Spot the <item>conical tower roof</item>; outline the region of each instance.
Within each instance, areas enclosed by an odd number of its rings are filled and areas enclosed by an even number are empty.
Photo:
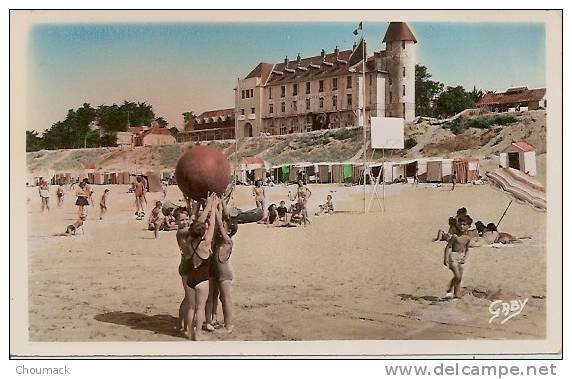
[[[403,41],[412,41],[418,43],[415,37],[405,22],[391,22],[387,30],[383,40],[384,43],[388,42]]]

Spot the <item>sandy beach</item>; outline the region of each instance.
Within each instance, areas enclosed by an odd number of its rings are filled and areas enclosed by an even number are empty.
[[[217,331],[208,335],[211,340],[285,341],[290,340],[439,339],[540,339],[545,337],[546,260],[545,235],[546,215],[525,204],[513,203],[498,229],[515,234],[530,234],[533,238],[515,246],[472,248],[463,283],[464,297],[458,301],[441,301],[452,274],[442,263],[444,242],[431,242],[439,228],[446,228],[448,217],[464,205],[473,219],[496,223],[510,200],[508,196],[488,186],[458,185],[453,192],[447,184],[443,186],[386,185],[386,211],[382,212],[376,202],[371,213],[363,215],[363,188],[358,186],[311,185],[310,213],[315,212],[328,193],[332,193],[338,214],[312,217],[310,226],[295,228],[278,228],[255,224],[241,225],[235,239],[235,249],[231,258],[235,274],[234,289],[235,329],[231,335]],[[56,207],[55,187],[51,186],[51,211],[41,213],[37,187],[28,188],[29,338],[33,341],[183,341],[184,337],[173,330],[183,292],[177,269],[180,255],[173,232],[161,232],[158,240],[146,228],[146,221],[136,221],[133,194],[127,193],[127,186],[95,186],[94,206],[90,207],[84,233],[73,237],[57,237],[76,217],[75,197],[68,190],[63,208]],[[523,313],[503,324],[490,322],[489,306],[494,299],[511,300],[529,298]],[[255,207],[250,187],[239,186],[235,192],[234,204],[246,210]],[[287,201],[288,188],[282,185],[266,188],[270,202]],[[99,220],[99,200],[104,188],[110,188],[109,211],[104,221]],[[166,199],[176,202],[183,197],[176,186],[169,186]],[[148,194],[148,214],[155,200],[162,198],[162,193]]]

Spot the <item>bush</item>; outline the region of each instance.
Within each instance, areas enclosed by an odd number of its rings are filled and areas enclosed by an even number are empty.
[[[447,126],[451,131],[453,134],[457,135],[463,132],[466,128],[464,125],[463,121],[463,117],[460,117],[450,122]]]
[[[404,147],[406,149],[410,149],[417,145],[417,141],[413,138],[409,138],[405,140]]]
[[[517,122],[517,120],[515,116],[511,115],[498,115],[493,118],[493,124],[500,125],[505,125]]]
[[[492,126],[491,121],[489,118],[483,117],[479,117],[481,118],[475,118],[471,119],[466,122],[467,127],[473,128],[484,129],[488,129]]]

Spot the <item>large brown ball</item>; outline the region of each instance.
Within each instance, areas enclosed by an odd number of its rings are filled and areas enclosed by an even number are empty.
[[[208,196],[208,192],[214,192],[220,195],[223,194],[230,182],[231,174],[230,163],[223,153],[219,150],[205,146],[195,145],[189,150],[182,154],[177,163],[175,171],[176,180],[179,187],[183,194],[195,200],[199,200]]]

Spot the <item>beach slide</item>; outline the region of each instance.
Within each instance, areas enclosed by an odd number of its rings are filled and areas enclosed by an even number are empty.
[[[538,210],[546,211],[546,197],[545,188],[539,183],[534,180],[529,176],[522,172],[511,168],[500,168],[493,172],[487,172],[486,175],[489,183],[509,193],[517,199],[517,200],[528,203]]]

